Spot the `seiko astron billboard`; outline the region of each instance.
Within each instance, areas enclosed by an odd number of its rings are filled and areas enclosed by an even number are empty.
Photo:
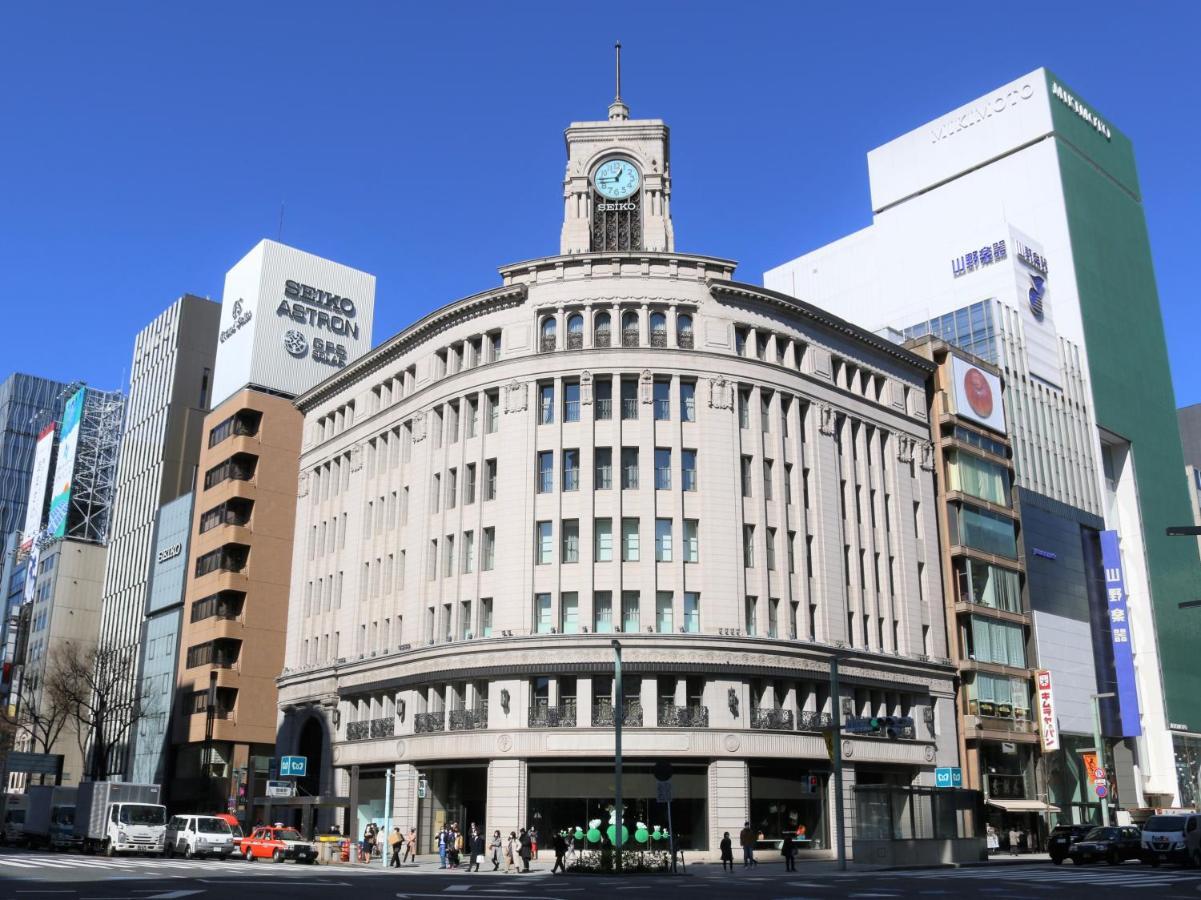
[[[216,406],[238,390],[250,384],[291,395],[302,394],[371,348],[375,287],[374,276],[269,240],[263,240],[227,273],[224,290],[212,405]]]

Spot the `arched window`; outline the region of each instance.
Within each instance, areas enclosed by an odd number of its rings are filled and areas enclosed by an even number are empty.
[[[689,349],[693,347],[693,323],[691,315],[687,314],[681,314],[677,316],[677,347]]]
[[[595,347],[609,347],[611,344],[611,316],[606,312],[601,312],[595,316],[594,323],[594,339],[593,343]]]
[[[541,333],[540,348],[542,352],[548,352],[556,349],[556,333],[557,325],[556,320],[549,316],[543,319],[541,326]]]
[[[666,316],[661,312],[652,312],[650,316],[650,342],[652,347],[663,348],[667,347],[667,323]]]
[[[635,347],[639,346],[640,329],[639,324],[639,318],[637,312],[629,311],[622,315],[622,347]]]
[[[581,349],[583,345],[583,316],[577,312],[568,317],[567,324],[567,349]]]

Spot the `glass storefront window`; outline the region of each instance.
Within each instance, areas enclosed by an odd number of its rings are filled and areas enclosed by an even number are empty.
[[[751,826],[764,840],[779,840],[787,833],[793,835],[799,849],[825,849],[829,847],[826,817],[828,773],[820,772],[806,772],[793,765],[751,765],[750,770],[750,804]]]
[[[955,504],[949,504],[948,518],[952,539],[962,546],[970,547],[985,552],[1017,559],[1017,549],[1015,529],[1013,520],[1007,517],[968,506],[961,507]]]
[[[947,455],[947,475],[949,488],[999,505],[1010,506],[1009,473],[1005,467],[970,454],[952,450]]]

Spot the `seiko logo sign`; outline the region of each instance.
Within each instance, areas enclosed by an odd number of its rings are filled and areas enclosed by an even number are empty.
[[[182,543],[178,543],[158,551],[157,560],[160,564],[180,556],[182,552]]]
[[[301,324],[307,324],[358,340],[360,333],[358,324],[350,320],[356,317],[356,308],[352,299],[287,279],[284,291],[285,297],[277,308],[277,315],[287,317]]]
[[[1111,140],[1111,131],[1108,125],[1097,115],[1091,111],[1081,102],[1057,83],[1052,83],[1052,94],[1088,123],[1108,140]]]
[[[939,123],[931,129],[931,142],[936,144],[974,125],[980,124],[1033,96],[1035,92],[1033,86],[1027,83],[990,98],[983,99],[976,104],[962,109],[949,118]]]
[[[300,359],[308,357],[315,361],[338,368],[344,367],[348,360],[348,351],[344,345],[317,338],[313,338],[310,349],[310,342],[302,333],[291,328],[283,336],[283,344],[288,353],[295,358]]]
[[[230,327],[222,330],[219,336],[219,342],[223,343],[251,321],[253,315],[253,311],[243,311],[243,301],[240,297],[233,305],[232,312],[232,317],[233,321]]]
[[[596,207],[597,211],[604,212],[635,211],[637,208],[637,204],[630,201],[624,202],[606,202],[598,203]]]

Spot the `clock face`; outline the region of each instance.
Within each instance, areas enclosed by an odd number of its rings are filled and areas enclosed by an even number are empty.
[[[597,168],[593,176],[593,182],[598,192],[607,199],[614,200],[624,199],[634,194],[640,184],[640,172],[629,159],[615,158],[607,161]]]

